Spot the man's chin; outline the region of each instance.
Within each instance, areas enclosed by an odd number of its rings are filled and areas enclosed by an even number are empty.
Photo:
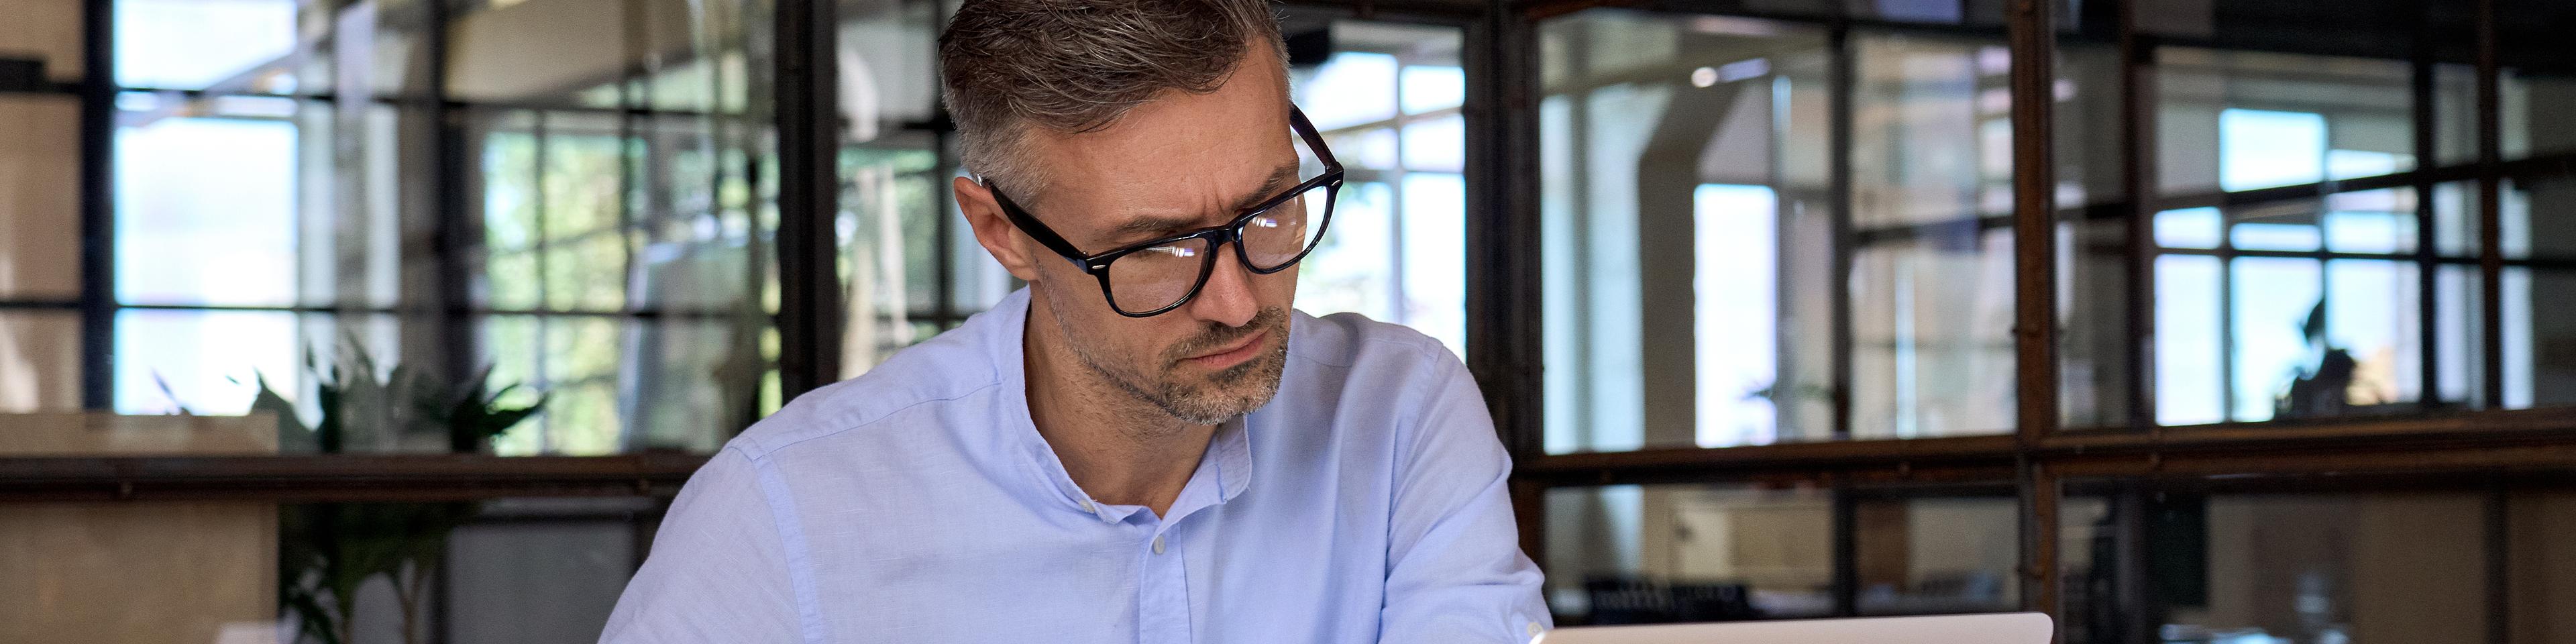
[[[1182,419],[1202,424],[1212,424],[1247,414],[1265,405],[1275,397],[1284,369],[1284,351],[1274,350],[1254,359],[1202,376],[1189,393],[1170,401],[1166,409]]]

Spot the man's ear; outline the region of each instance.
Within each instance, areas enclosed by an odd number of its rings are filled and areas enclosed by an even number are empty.
[[[969,177],[960,176],[952,179],[955,202],[964,215],[977,241],[1007,270],[1021,281],[1036,282],[1039,277],[1027,248],[1018,242],[1024,237],[1002,212],[989,189]]]

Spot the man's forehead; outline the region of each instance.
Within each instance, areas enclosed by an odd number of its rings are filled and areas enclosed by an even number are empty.
[[[1217,135],[1158,137],[1161,141],[1114,140],[1110,138],[1058,137],[1028,147],[1036,159],[1047,168],[1043,205],[1024,201],[1024,205],[1044,210],[1051,225],[1068,227],[1067,235],[1084,236],[1087,230],[1107,234],[1183,229],[1213,225],[1298,182],[1299,161],[1282,118],[1278,132],[1268,137],[1252,134],[1269,128],[1243,128]]]
[[[1109,232],[1137,234],[1174,231],[1215,225],[1231,218],[1243,210],[1256,206],[1297,182],[1298,165],[1292,162],[1275,167],[1256,184],[1251,184],[1247,190],[1222,185],[1216,192],[1218,200],[1213,207],[1205,207],[1203,199],[1179,199],[1173,204],[1136,203],[1133,209],[1112,213],[1098,224]]]

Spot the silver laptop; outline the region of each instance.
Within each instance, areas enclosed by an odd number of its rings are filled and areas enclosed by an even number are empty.
[[[2049,644],[2053,636],[2054,624],[2046,614],[2036,613],[1810,620],[1793,620],[1630,626],[1574,627],[1545,632],[1533,640],[1533,644]]]

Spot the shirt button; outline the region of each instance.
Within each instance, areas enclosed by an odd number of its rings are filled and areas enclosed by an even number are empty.
[[[1166,550],[1164,539],[1161,535],[1157,535],[1152,542],[1152,551],[1156,554],[1163,554]]]
[[[1540,635],[1543,631],[1542,626],[1538,623],[1533,621],[1528,623],[1526,627],[1526,632],[1533,637]]]
[[[1078,501],[1078,502],[1081,509],[1086,512],[1097,512],[1095,505],[1088,499]]]

